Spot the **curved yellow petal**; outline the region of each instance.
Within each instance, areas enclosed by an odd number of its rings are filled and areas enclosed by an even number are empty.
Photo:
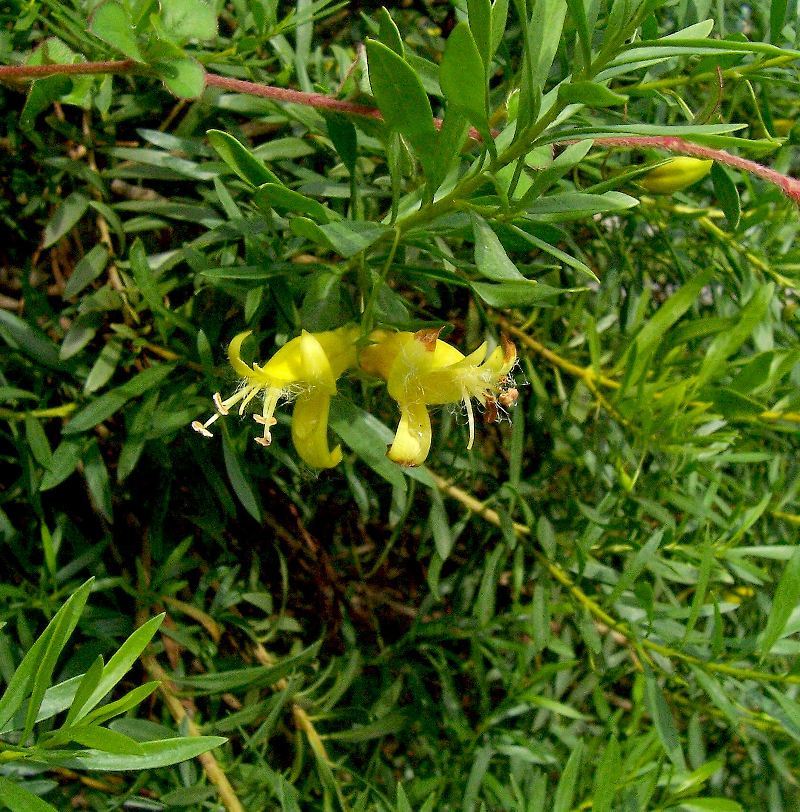
[[[313,334],[322,347],[328,359],[334,378],[340,377],[345,370],[355,366],[357,350],[356,343],[361,333],[360,328],[356,325],[350,325],[334,330]]]
[[[336,382],[329,360],[322,345],[314,335],[304,330],[301,335],[299,347],[303,368],[303,380],[315,387],[321,387],[330,392],[335,392]]]
[[[393,443],[388,452],[388,457],[399,464],[405,466],[417,466],[424,462],[429,452],[432,438],[430,417],[424,403],[412,402],[401,404],[401,419]]]
[[[300,395],[296,400],[291,425],[292,440],[299,455],[309,466],[322,469],[336,466],[342,459],[341,447],[337,445],[332,451],[329,449],[327,433],[330,402],[330,394],[318,390],[307,394]]]
[[[252,334],[252,331],[245,331],[236,335],[230,343],[228,347],[228,356],[229,362],[234,370],[240,377],[251,378],[254,373],[253,369],[241,360],[241,347],[245,339]]]
[[[363,349],[359,355],[358,362],[361,369],[369,374],[388,380],[393,364],[404,345],[413,340],[413,334],[409,332],[393,332],[382,330],[375,330],[370,334],[369,338],[372,343]]]

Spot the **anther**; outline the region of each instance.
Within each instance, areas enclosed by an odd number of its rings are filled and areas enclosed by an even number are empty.
[[[499,414],[496,399],[492,396],[487,395],[486,397],[485,410],[483,416],[483,420],[486,425],[497,422],[499,418]]]
[[[272,426],[277,424],[277,420],[273,417],[267,417],[258,414],[254,414],[253,419],[259,424],[267,427],[268,428]]]
[[[213,434],[206,428],[206,426],[199,421],[196,420],[191,423],[191,427],[197,432],[206,437],[212,438]]]
[[[222,400],[220,392],[216,392],[213,396],[213,401],[216,408],[220,415],[226,416],[229,412],[229,409]]]
[[[271,446],[272,439],[270,435],[266,435],[266,436],[254,438],[255,442],[265,447]]]
[[[513,387],[500,394],[497,400],[503,407],[508,408],[513,407],[517,402],[519,395],[519,391]]]

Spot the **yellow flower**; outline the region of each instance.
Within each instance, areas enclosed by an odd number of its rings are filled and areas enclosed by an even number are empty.
[[[668,161],[652,170],[639,179],[639,184],[648,191],[655,194],[668,194],[685,189],[708,175],[712,168],[714,161],[682,156],[669,159]]]
[[[350,326],[331,331],[316,333],[304,332],[284,345],[263,367],[254,363],[251,368],[241,358],[241,346],[251,331],[241,333],[234,338],[228,349],[229,363],[241,378],[238,390],[224,401],[218,392],[213,399],[217,412],[204,422],[194,421],[191,427],[206,437],[213,436],[208,428],[221,416],[227,415],[232,407],[239,403],[238,414],[243,415],[248,405],[258,396],[264,397],[261,414],[255,414],[253,419],[263,427],[263,435],[255,439],[263,446],[269,446],[272,440],[270,428],[276,423],[274,412],[280,400],[296,399],[291,427],[293,442],[300,457],[309,465],[318,468],[334,467],[342,458],[341,447],[329,449],[327,434],[330,399],[336,392],[336,381],[347,368],[355,365],[358,327]]]
[[[388,453],[389,458],[403,465],[414,466],[424,462],[431,446],[431,427],[428,406],[463,402],[466,411],[469,429],[468,448],[472,448],[475,435],[475,421],[472,399],[476,399],[484,409],[487,422],[496,420],[500,408],[513,406],[518,395],[509,374],[516,362],[516,349],[507,338],[487,357],[488,346],[485,342],[470,355],[465,356],[453,346],[437,338],[441,330],[427,329],[415,333],[375,331],[370,337],[374,343],[362,351],[359,361],[362,370],[386,379],[389,394],[399,405],[401,417],[394,441]]]

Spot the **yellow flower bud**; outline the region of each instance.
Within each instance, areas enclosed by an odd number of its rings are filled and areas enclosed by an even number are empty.
[[[638,182],[647,191],[656,194],[670,194],[685,189],[709,174],[714,161],[682,156],[673,158],[644,175]]]

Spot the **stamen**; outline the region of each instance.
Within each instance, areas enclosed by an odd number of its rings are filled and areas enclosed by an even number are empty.
[[[246,408],[252,400],[258,393],[261,389],[258,387],[249,387],[242,391],[246,392],[246,395],[243,400],[239,408],[239,415],[243,416]]]
[[[218,393],[216,393],[214,397],[214,402],[217,407],[219,412],[223,415],[227,415],[231,407],[243,399],[249,390],[243,387],[222,402]]]
[[[191,423],[191,427],[197,432],[206,437],[212,438],[214,435],[208,430],[204,424],[197,420],[196,420]]]
[[[475,437],[475,420],[470,395],[466,390],[462,390],[463,398],[466,410],[469,429],[469,440],[467,446],[467,451],[472,449]]]
[[[263,437],[256,438],[256,442],[266,447],[270,445],[272,441],[270,428],[277,423],[273,415],[278,401],[283,393],[281,389],[270,387],[267,391],[264,402],[262,415],[254,415],[255,421],[264,427]]]

